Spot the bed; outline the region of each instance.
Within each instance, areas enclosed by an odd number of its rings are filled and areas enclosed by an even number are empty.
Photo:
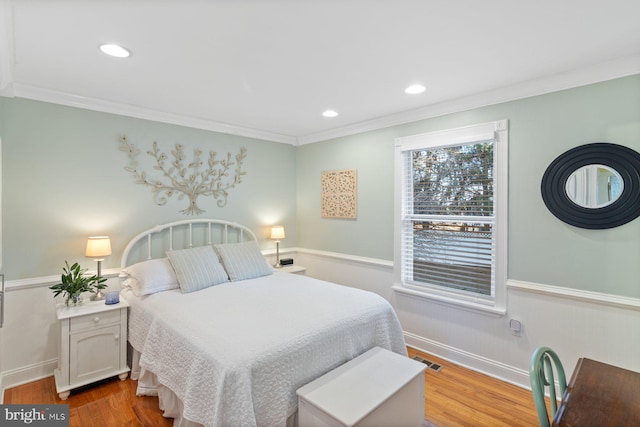
[[[166,416],[174,419],[174,426],[295,426],[297,422],[297,389],[329,371],[376,346],[406,355],[406,349],[400,324],[390,304],[377,294],[318,280],[302,275],[283,273],[270,267],[258,248],[255,235],[247,227],[231,222],[209,219],[196,219],[165,224],[140,233],[125,248],[122,259],[122,296],[129,304],[129,341],[131,349],[132,378],[138,380],[138,395],[159,395],[160,407]]]

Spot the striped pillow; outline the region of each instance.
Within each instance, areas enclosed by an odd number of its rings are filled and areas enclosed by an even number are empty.
[[[178,283],[182,293],[189,293],[222,283],[228,281],[227,274],[224,269],[211,246],[203,246],[186,249],[169,251],[167,255],[175,271]]]
[[[219,255],[231,281],[235,281],[254,278],[272,274],[273,270],[261,253],[255,241],[248,241],[247,242],[220,244],[213,245]]]

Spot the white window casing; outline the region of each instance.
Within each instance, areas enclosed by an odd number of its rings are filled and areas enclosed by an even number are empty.
[[[395,142],[394,291],[434,300],[493,315],[504,315],[506,302],[507,259],[508,133],[508,120],[486,123],[398,138]],[[469,169],[452,167],[443,170],[456,172],[437,176],[439,180],[424,178],[428,175],[436,176],[434,171],[438,165],[458,165],[464,158],[475,163],[483,172],[473,175],[473,184],[469,184],[471,176]],[[453,178],[465,182],[468,198],[461,199],[457,197],[445,198]],[[423,178],[417,183],[416,174]]]

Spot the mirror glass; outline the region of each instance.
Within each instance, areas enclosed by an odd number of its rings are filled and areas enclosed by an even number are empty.
[[[583,166],[572,173],[567,180],[565,188],[568,196],[571,201],[582,207],[589,208],[599,208],[607,206],[616,201],[622,194],[624,187],[624,182],[620,174],[614,169],[608,166],[600,164],[592,164]]]

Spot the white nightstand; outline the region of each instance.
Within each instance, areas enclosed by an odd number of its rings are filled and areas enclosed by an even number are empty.
[[[103,379],[118,375],[121,380],[125,380],[130,370],[127,364],[126,356],[127,346],[127,311],[128,303],[121,300],[118,304],[106,305],[104,301],[93,301],[70,307],[63,304],[59,304],[56,311],[60,326],[60,347],[58,363],[58,368],[54,372],[57,392],[62,400],[67,399],[72,389]]]
[[[293,265],[288,265],[275,269],[278,271],[289,273],[298,274],[305,274],[306,270],[306,267],[301,266],[291,264]]]

